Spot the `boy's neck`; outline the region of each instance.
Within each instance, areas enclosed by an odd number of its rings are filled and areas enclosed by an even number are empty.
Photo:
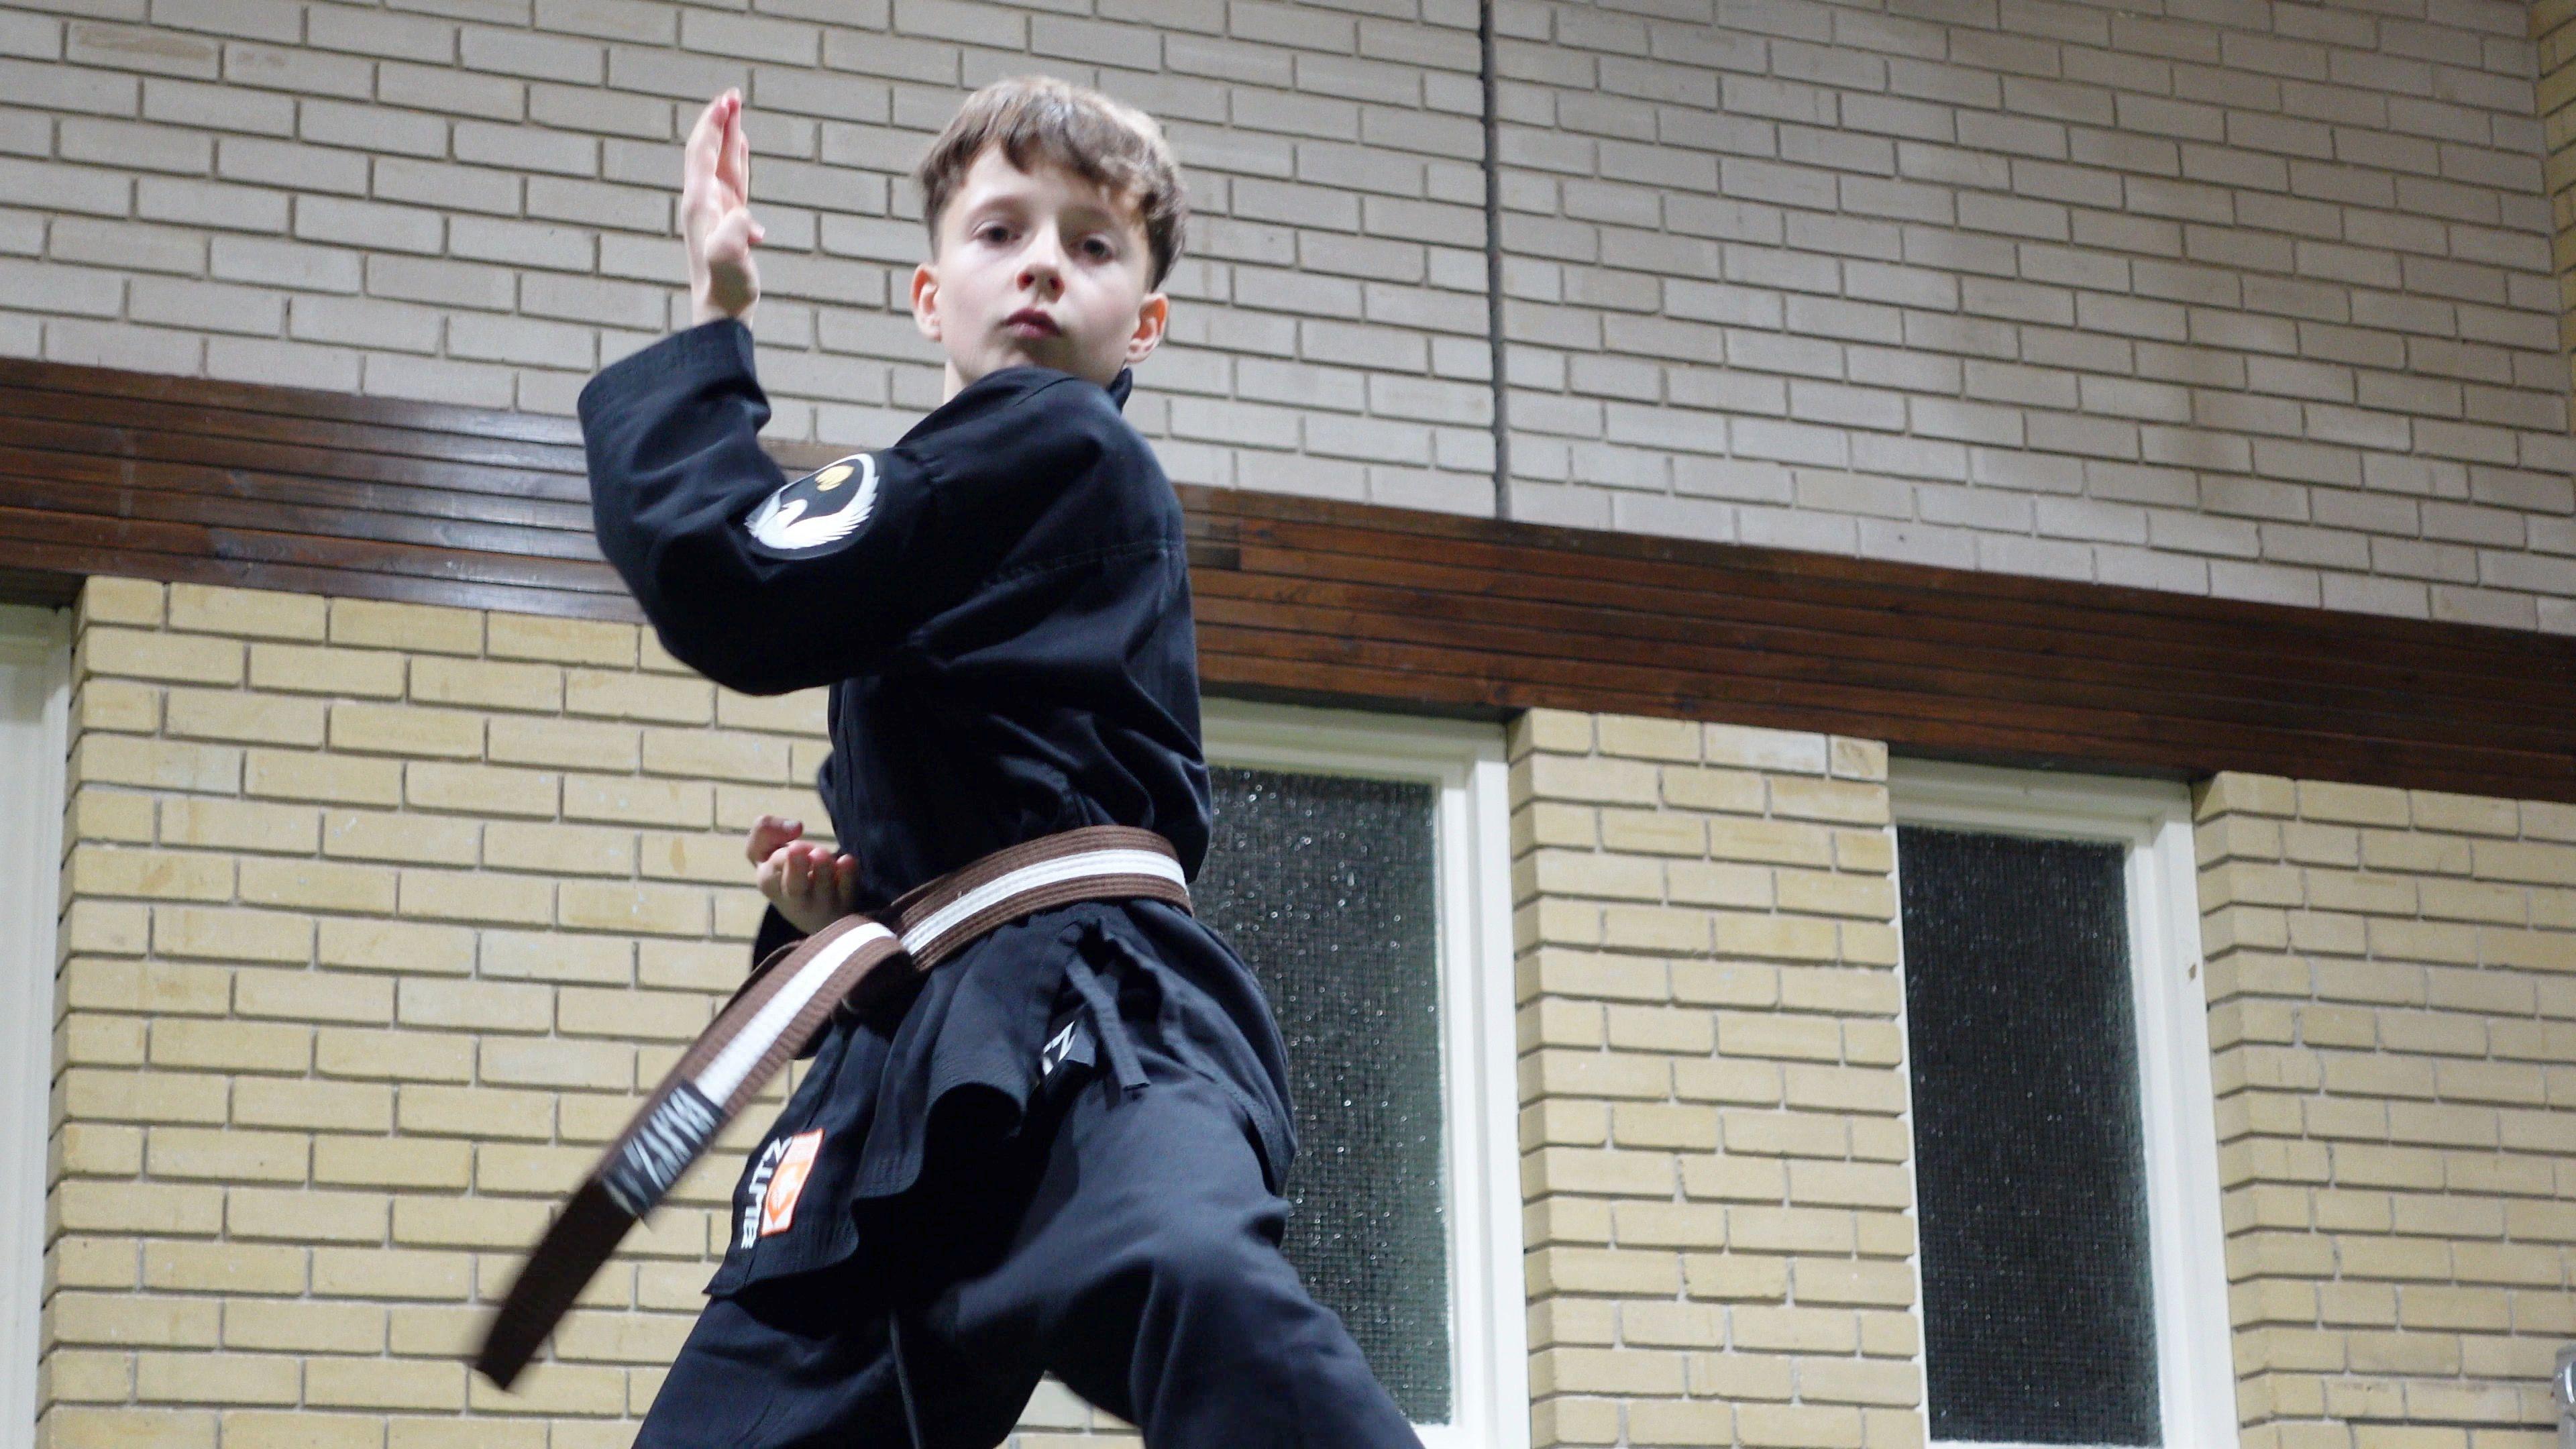
[[[952,399],[969,384],[967,379],[963,378],[955,362],[951,360],[944,364],[944,372],[942,404]],[[1017,365],[1034,365],[1032,364],[1013,364]],[[1110,384],[1099,384],[1105,387]]]

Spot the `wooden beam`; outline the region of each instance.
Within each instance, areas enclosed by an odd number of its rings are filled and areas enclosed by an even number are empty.
[[[2576,641],[2531,633],[1768,549],[1524,524],[1230,490],[1184,487],[1204,680],[1210,691],[1496,718],[1533,705],[1713,720],[1869,736],[1915,754],[2191,777],[2226,769],[2576,802]],[[92,572],[600,618],[637,618],[632,602],[592,545],[579,432],[567,419],[0,359],[0,597],[58,605]],[[791,443],[773,449],[788,466],[814,466],[842,450]]]

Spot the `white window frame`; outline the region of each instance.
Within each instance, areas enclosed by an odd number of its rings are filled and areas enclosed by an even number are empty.
[[[2234,1449],[2238,1442],[2194,846],[2188,789],[2174,782],[2010,770],[1901,759],[1889,766],[1894,823],[2058,839],[2105,841],[2123,845],[2149,1216],[2162,1443],[2165,1449]],[[1923,1312],[1918,1251],[1916,1313]]]
[[[1415,1427],[1426,1449],[1528,1449],[1529,1411],[1509,864],[1507,766],[1498,725],[1208,698],[1203,703],[1203,740],[1210,765],[1424,782],[1436,786],[1435,843],[1447,1224],[1449,1233],[1452,1421]]]
[[[68,729],[69,647],[65,616],[58,611],[0,604],[0,1020],[8,1023],[0,1058],[0,1172],[6,1179],[0,1190],[0,1449],[28,1449],[35,1441],[42,1266],[60,858]]]

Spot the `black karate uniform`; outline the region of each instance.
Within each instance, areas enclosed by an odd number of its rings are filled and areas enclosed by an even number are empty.
[[[1314,1303],[1277,1249],[1293,1142],[1282,1042],[1257,982],[1228,945],[1186,913],[1153,901],[1075,903],[991,931],[864,1020],[841,1015],[738,1187],[712,1299],[650,1412],[638,1446],[919,1443],[984,1449],[1007,1434],[1043,1369],[1142,1429],[1153,1447],[1418,1444],[1335,1315]],[[768,412],[744,326],[721,320],[669,337],[601,372],[579,398],[599,540],[673,655],[730,689],[770,694],[828,684],[831,749],[817,786],[856,871],[862,912],[1002,846],[1084,825],[1121,824],[1159,831],[1195,878],[1211,828],[1182,515],[1152,451],[1119,412],[1129,390],[1027,365],[978,378],[892,445],[788,482],[755,443]],[[773,909],[764,920],[753,959],[796,934]]]

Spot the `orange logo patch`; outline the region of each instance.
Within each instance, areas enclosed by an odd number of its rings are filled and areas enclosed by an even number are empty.
[[[761,1209],[759,1234],[764,1237],[787,1231],[792,1224],[795,1208],[818,1152],[823,1133],[818,1129],[791,1137],[768,1185]]]

